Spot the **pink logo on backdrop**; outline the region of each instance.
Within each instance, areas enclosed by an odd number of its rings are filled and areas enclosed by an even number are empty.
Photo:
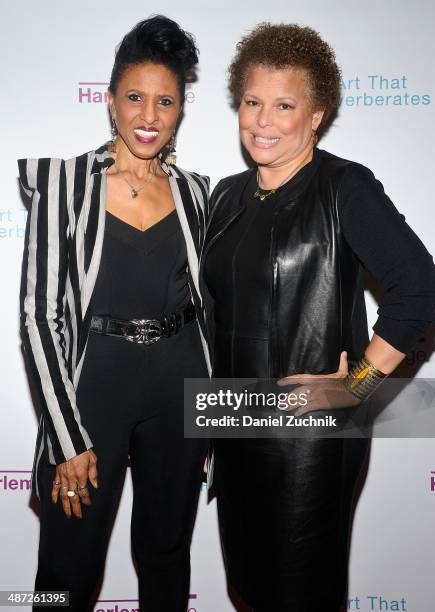
[[[31,488],[31,470],[0,470],[0,492],[7,491],[29,491]],[[24,475],[29,475],[27,477]]]
[[[94,612],[139,612],[138,599],[99,599],[95,601]],[[199,612],[196,607],[192,607],[190,603],[189,604],[186,612]],[[197,594],[190,593],[189,600],[197,600]]]
[[[93,81],[82,81],[78,83],[78,102],[81,104],[108,104],[108,94],[107,89],[109,85],[109,82]],[[185,102],[190,103],[195,102],[195,93],[191,88],[192,86],[190,82],[186,84]]]
[[[78,82],[78,100],[80,104],[86,103],[90,104],[91,103],[95,104],[102,103],[108,104],[108,95],[107,90],[109,83],[107,82],[88,81]]]

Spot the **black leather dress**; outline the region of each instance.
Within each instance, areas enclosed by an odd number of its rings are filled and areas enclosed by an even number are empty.
[[[350,361],[358,359],[369,342],[363,292],[361,263],[344,239],[338,213],[343,214],[338,194],[341,188],[363,193],[341,178],[354,169],[352,164],[316,150],[313,160],[275,194],[262,201],[252,198],[256,187],[256,173],[251,171],[222,180],[212,199],[213,209],[203,259],[203,279],[209,293],[208,305],[210,334],[214,339],[213,372],[215,377],[248,377],[275,378],[299,372],[327,373],[336,371],[341,350],[348,350]],[[302,439],[214,439],[215,465],[214,478],[225,564],[229,581],[255,611],[338,612],[346,596],[348,547],[353,508],[358,492],[357,481],[368,458],[369,439],[314,438]],[[433,262],[414,234],[402,242],[402,248],[413,250],[426,276],[424,281],[434,288]],[[405,225],[396,209],[386,210],[392,235]],[[415,319],[427,319],[435,301],[432,294],[415,314]],[[410,346],[413,339],[404,332],[397,342]],[[372,185],[359,166],[355,175],[363,174],[362,184],[372,189]],[[389,319],[384,337],[393,328]],[[392,253],[387,263],[395,267]],[[420,330],[429,324],[425,321],[420,321]]]

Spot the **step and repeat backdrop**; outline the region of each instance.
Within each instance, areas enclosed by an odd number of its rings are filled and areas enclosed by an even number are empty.
[[[181,167],[210,175],[213,186],[220,177],[245,169],[238,138],[236,115],[229,105],[225,73],[238,39],[259,21],[294,22],[315,28],[333,46],[343,73],[343,99],[339,114],[320,147],[369,166],[383,183],[385,190],[433,255],[435,251],[433,192],[435,123],[435,74],[433,70],[435,6],[431,1],[417,0],[412,6],[403,0],[344,2],[340,0],[295,2],[183,0],[162,3],[106,0],[103,4],[77,0],[73,2],[2,2],[0,10],[1,114],[1,166],[0,237],[1,284],[0,401],[0,590],[32,589],[36,566],[39,526],[36,506],[30,500],[30,477],[37,424],[22,360],[18,330],[18,296],[26,212],[19,196],[16,159],[22,157],[71,157],[95,148],[110,138],[106,90],[117,43],[138,20],[161,11],[195,35],[200,51],[199,80],[188,87],[184,117],[178,136],[178,162]],[[351,545],[349,610],[428,612],[435,610],[435,584],[433,578],[435,542],[435,444],[433,439],[374,439],[365,483],[356,512]],[[220,549],[215,500],[208,501],[205,489],[201,496],[192,550],[192,576],[189,612],[229,612],[235,608],[228,598]],[[103,586],[94,610],[101,612],[130,612],[138,609],[136,576],[132,561],[129,538],[132,491],[128,474],[110,545]],[[401,376],[435,377],[434,333],[433,327],[406,358]],[[370,330],[376,319],[378,289],[369,278],[366,296]]]

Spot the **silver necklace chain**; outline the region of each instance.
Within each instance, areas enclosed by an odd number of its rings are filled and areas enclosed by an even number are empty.
[[[154,179],[155,175],[153,174],[140,186],[139,187],[135,187],[129,182],[125,176],[123,171],[119,170],[119,169],[116,164],[116,162],[114,162],[114,166],[116,170],[127,184],[129,187],[131,191],[131,196],[132,198],[136,198],[139,192],[148,184]]]

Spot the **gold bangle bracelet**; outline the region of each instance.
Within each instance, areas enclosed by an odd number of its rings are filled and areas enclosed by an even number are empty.
[[[387,375],[374,366],[364,355],[354,367],[349,372],[343,381],[344,386],[354,395],[363,401],[368,398],[387,376]]]

